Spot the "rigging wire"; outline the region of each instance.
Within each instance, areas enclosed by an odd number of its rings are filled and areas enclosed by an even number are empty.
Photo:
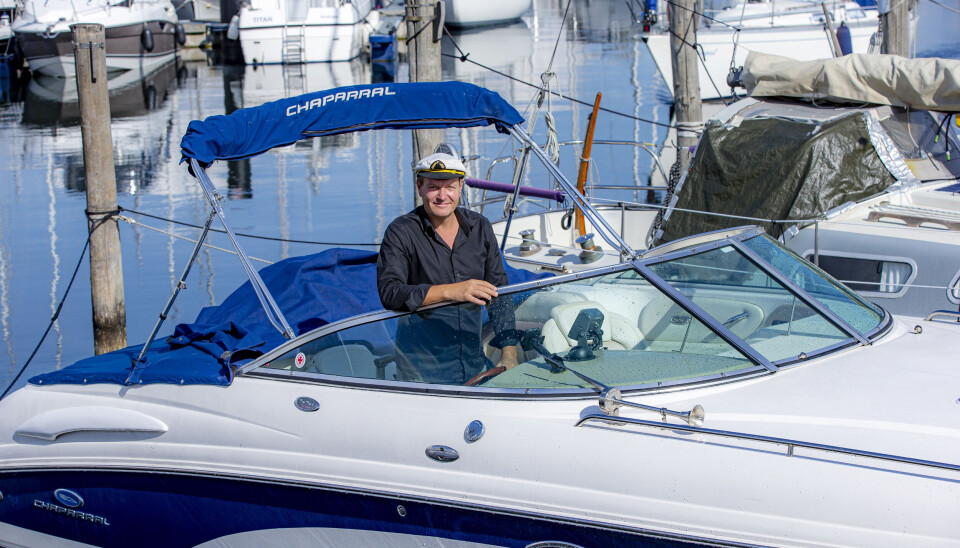
[[[541,86],[510,75],[470,59],[465,56],[462,58],[452,54],[442,54],[442,56],[458,59],[464,62],[472,63],[479,67],[504,77],[517,83],[540,90]],[[604,107],[599,107],[599,110],[615,115],[643,122],[662,127],[671,128],[674,126],[660,122],[653,121],[617,111]],[[580,100],[569,95],[565,96],[558,92],[552,90],[547,92],[552,96],[568,100],[572,102],[592,108],[592,103]]]
[[[930,0],[933,4],[937,5],[952,12],[960,14],[960,10],[953,8],[941,3],[936,0]]]
[[[366,242],[362,243],[350,242],[335,242],[308,240],[289,239],[237,232],[235,235],[248,238],[289,243],[294,243],[333,246],[378,246],[381,244],[374,242]],[[118,207],[118,212],[126,212],[151,218],[182,226],[200,229],[204,226],[166,218],[136,210]],[[210,232],[215,232],[225,234],[224,230],[210,227]]]
[[[743,29],[741,27],[732,25],[728,23],[709,16],[704,13],[697,11],[694,7],[694,9],[683,6],[676,3],[671,0],[662,0],[666,3],[672,5],[676,7],[692,13],[703,18],[719,24],[730,28],[737,32]]]

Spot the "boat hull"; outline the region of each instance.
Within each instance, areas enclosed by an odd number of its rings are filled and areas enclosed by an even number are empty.
[[[363,1],[337,8],[331,7],[309,8],[306,13],[296,17],[287,14],[285,5],[257,5],[241,8],[238,18],[239,39],[246,64],[288,64],[343,61],[354,59],[361,54],[368,38],[370,28],[375,28],[379,20],[379,12],[372,11],[370,2]]]
[[[455,27],[465,27],[497,24],[516,21],[531,7],[531,0],[489,0],[485,2],[477,2],[473,0],[453,0],[447,2],[447,12],[445,16],[445,24]]]
[[[100,546],[201,546],[205,543],[233,546],[302,545],[338,546],[357,545],[420,546],[438,538],[455,546],[513,546],[545,541],[562,542],[578,546],[617,545],[692,546],[675,538],[650,536],[583,523],[532,516],[518,512],[341,488],[209,475],[126,470],[41,470],[0,473],[0,489],[4,494],[0,522],[0,535],[5,541],[26,544],[66,540]],[[81,504],[73,508],[63,502]]]
[[[106,67],[108,72],[124,71],[138,69],[148,71],[170,61],[176,53],[175,22],[154,20],[146,23],[134,23],[105,29],[106,41]],[[34,32],[25,29],[17,32],[17,37],[25,57],[32,71],[58,77],[74,77],[76,69],[72,41],[72,32],[67,31],[51,35],[41,31]],[[152,31],[154,46],[151,51],[145,51],[142,41],[144,25]]]
[[[734,66],[742,67],[749,52],[754,51],[787,57],[801,61],[829,58],[833,56],[827,36],[821,25],[807,25],[803,26],[772,28],[768,29],[746,28],[741,31],[736,46],[733,30],[719,28],[697,31],[697,42],[703,53],[703,60],[698,62],[701,99],[706,100],[732,96],[730,89],[725,78],[730,70],[732,58]],[[673,94],[673,77],[669,34],[654,34],[645,38],[648,47],[669,90]],[[878,29],[875,20],[868,19],[849,23],[853,53],[867,53],[872,35]]]

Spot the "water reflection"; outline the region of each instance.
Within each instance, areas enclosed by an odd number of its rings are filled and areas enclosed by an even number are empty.
[[[441,45],[442,59],[442,69],[445,74],[455,75],[459,79],[476,76],[490,77],[495,76],[486,69],[476,64],[459,60],[465,54],[469,60],[511,74],[523,74],[531,72],[533,63],[534,41],[533,32],[525,21],[512,24],[494,27],[471,29],[458,29],[449,31],[452,40],[444,40]]]
[[[108,89],[112,120],[141,116],[159,108],[167,98],[171,85],[175,85],[178,72],[182,67],[175,57],[148,73],[143,70],[132,70],[108,75]],[[74,78],[60,78],[36,73],[29,81],[24,102],[22,124],[34,127],[67,127],[79,125],[80,119],[77,84]]]
[[[150,186],[160,169],[160,156],[170,124],[170,110],[163,108],[172,88],[176,87],[177,76],[182,67],[174,58],[148,74],[141,75],[141,71],[129,71],[112,76],[108,83],[117,189],[119,193],[135,194]],[[23,106],[22,121],[24,126],[38,128],[52,128],[61,141],[57,151],[52,153],[48,161],[52,176],[71,192],[85,192],[86,182],[83,158],[78,95],[75,79],[36,75],[30,80]]]
[[[226,65],[222,67],[224,102],[224,114],[230,114],[243,107],[243,82],[246,67],[242,65]],[[251,182],[250,159],[228,161],[227,185],[229,190],[227,195],[230,200],[252,198],[253,194]]]

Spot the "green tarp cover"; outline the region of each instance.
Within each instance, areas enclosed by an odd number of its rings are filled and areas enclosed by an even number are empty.
[[[870,140],[865,112],[858,112],[822,123],[776,118],[747,119],[731,129],[717,121],[709,121],[698,145],[688,174],[678,193],[676,208],[774,220],[795,220],[812,219],[835,207],[851,201],[858,201],[882,192],[897,181],[881,162]],[[777,238],[788,225],[754,221],[673,210],[663,225],[663,235],[656,243],[667,242],[693,234],[745,225],[760,225]]]

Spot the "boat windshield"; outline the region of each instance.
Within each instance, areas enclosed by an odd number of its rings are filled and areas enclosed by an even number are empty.
[[[663,255],[598,270],[593,276],[583,273],[506,291],[486,307],[465,303],[449,304],[404,315],[384,314],[371,321],[347,321],[340,330],[333,326],[287,344],[258,369],[258,373],[311,376],[326,375],[392,382],[458,386],[468,384],[487,388],[555,391],[593,388],[572,370],[608,386],[653,388],[722,379],[766,371],[778,364],[792,363],[854,343],[856,334],[864,338],[883,323],[884,314],[763,234],[726,238]],[[514,350],[519,364],[502,371],[495,367],[508,363]]]

